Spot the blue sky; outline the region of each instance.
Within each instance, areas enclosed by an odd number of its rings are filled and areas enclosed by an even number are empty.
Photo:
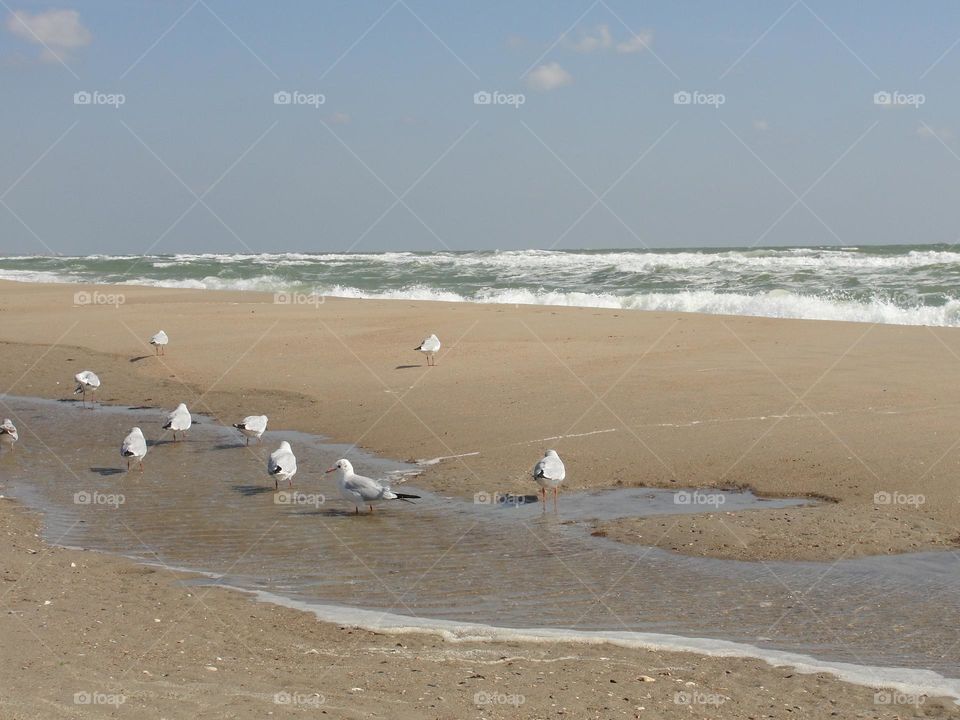
[[[850,2],[714,2],[362,0],[264,3],[218,0],[138,0],[49,3],[24,0],[2,9],[0,56],[5,108],[0,115],[4,161],[0,166],[0,252],[69,254],[417,249],[662,247],[957,242],[960,206],[954,197],[960,174],[960,92],[960,5],[954,2]],[[501,103],[475,104],[477,92],[501,92]],[[277,92],[301,93],[289,105],[274,102]],[[99,93],[90,104],[74,104],[77,92]],[[894,92],[891,104],[876,104],[875,92]]]

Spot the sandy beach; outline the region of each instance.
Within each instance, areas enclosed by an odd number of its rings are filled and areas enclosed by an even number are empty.
[[[417,479],[419,486],[465,499],[479,493],[534,492],[529,468],[548,446],[558,449],[567,464],[566,489],[646,486],[672,488],[747,487],[761,495],[815,498],[817,507],[732,513],[705,506],[703,514],[613,521],[594,528],[608,538],[702,556],[743,560],[826,560],[956,547],[959,531],[955,523],[960,404],[951,392],[960,373],[960,342],[952,329],[546,307],[342,300],[279,305],[267,294],[2,282],[0,286],[0,382],[7,395],[70,398],[73,373],[91,367],[103,378],[102,403],[172,407],[180,401],[227,424],[255,411],[270,414],[271,427],[315,433],[400,460],[434,460]],[[112,716],[113,705],[75,706],[73,693],[124,694],[117,716],[136,707],[140,717],[273,717],[319,712],[335,717],[788,717],[851,717],[955,716],[950,704],[928,698],[921,708],[878,705],[873,690],[748,660],[622,649],[610,646],[449,643],[430,636],[390,636],[323,624],[305,613],[255,602],[236,592],[182,584],[175,574],[92,553],[45,546],[36,536],[38,519],[5,501],[0,516],[8,540],[4,548],[4,676],[17,678],[1,696],[12,718]],[[430,331],[445,339],[436,369],[411,349]],[[160,327],[172,338],[165,357],[156,358],[146,340]],[[274,695],[286,692],[299,702],[283,708]],[[105,301],[75,305],[77,291]],[[684,703],[677,691],[717,702]]]

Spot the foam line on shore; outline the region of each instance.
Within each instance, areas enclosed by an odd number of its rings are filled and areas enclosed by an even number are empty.
[[[406,616],[387,612],[309,603],[291,599],[264,590],[251,590],[226,586],[244,592],[250,592],[259,600],[311,613],[320,621],[349,626],[369,631],[399,635],[416,633],[436,635],[449,642],[516,642],[610,644],[621,647],[656,651],[687,652],[716,657],[757,658],[774,667],[790,667],[803,674],[828,673],[843,681],[867,687],[888,688],[904,694],[951,698],[960,706],[960,679],[948,678],[930,670],[862,665],[818,659],[809,655],[763,648],[747,644],[707,638],[690,638],[666,634],[623,631],[582,631],[554,628],[509,628],[473,623]]]

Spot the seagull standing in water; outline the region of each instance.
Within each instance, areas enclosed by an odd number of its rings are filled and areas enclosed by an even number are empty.
[[[545,508],[547,488],[553,488],[554,506],[556,510],[558,488],[565,478],[565,466],[555,450],[549,449],[533,468],[533,478],[541,487],[540,493]]]
[[[178,431],[183,437],[192,424],[192,418],[185,403],[180,403],[175,410],[168,414],[167,421],[162,427],[166,430],[172,430],[174,441],[177,441],[177,435]]]
[[[267,461],[267,467],[268,473],[275,479],[275,489],[279,489],[279,480],[285,480],[288,482],[289,487],[293,487],[292,477],[297,473],[296,457],[293,453],[290,445],[287,441],[283,441],[277,450],[270,455]]]
[[[425,338],[415,350],[425,353],[427,357],[427,366],[436,366],[435,354],[440,350],[441,344],[439,339],[436,334],[432,334]]]
[[[75,379],[78,384],[73,394],[81,394],[83,403],[85,406],[85,397],[88,390],[92,393],[100,387],[101,382],[98,376],[93,372],[89,370],[85,370],[75,374]]]
[[[147,445],[144,435],[139,427],[133,427],[130,432],[123,441],[121,448],[121,457],[125,458],[127,462],[127,469],[129,472],[131,460],[138,460],[140,472],[143,472],[143,459],[147,451]]]
[[[248,416],[244,418],[242,422],[233,424],[233,427],[237,429],[245,436],[247,445],[249,445],[250,438],[256,438],[258,442],[262,442],[261,437],[266,430],[268,419],[266,415]]]
[[[156,355],[165,355],[165,346],[169,343],[169,339],[167,335],[163,330],[159,330],[150,340],[150,344],[154,346]]]
[[[13,423],[9,418],[5,418],[0,426],[0,439],[8,440],[12,443],[18,441],[18,433],[17,429]]]
[[[345,459],[341,459],[325,473],[338,472],[338,486],[342,496],[355,505],[355,514],[359,514],[359,507],[365,503],[372,514],[373,504],[386,500],[402,500],[408,502],[412,499],[419,499],[420,496],[391,491],[389,487],[373,479],[355,474],[351,462]]]

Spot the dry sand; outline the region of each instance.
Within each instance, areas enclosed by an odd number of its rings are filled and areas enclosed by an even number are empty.
[[[464,497],[479,492],[532,491],[528,470],[546,447],[556,447],[568,465],[568,488],[644,485],[669,487],[748,486],[761,493],[835,499],[817,508],[676,518],[617,522],[597,532],[694,554],[751,559],[831,558],[952,546],[957,538],[955,477],[960,457],[960,333],[942,329],[539,307],[329,300],[321,305],[277,305],[269,295],[116,287],[95,292],[123,294],[123,304],[74,306],[74,293],[91,287],[0,284],[0,387],[11,395],[69,397],[74,373],[87,367],[101,374],[103,402],[172,406],[182,401],[227,423],[252,412],[271,415],[271,429],[289,428],[321,434],[403,460],[465,455],[431,466],[417,484]],[[94,554],[45,547],[33,536],[30,522],[4,502],[3,586],[2,715],[16,718],[110,716],[112,708],[73,705],[74,691],[123,692],[129,698],[116,717],[137,707],[136,717],[278,717],[327,711],[331,717],[660,717],[911,717],[914,707],[874,705],[873,691],[748,661],[574,646],[453,645],[422,637],[395,638],[323,625],[304,613],[258,604],[230,591],[183,587],[172,576]],[[273,694],[282,691],[324,694],[324,708],[275,706]],[[431,331],[445,342],[436,368],[428,368],[413,347]],[[691,689],[730,697],[722,705],[675,705],[673,692]],[[522,707],[474,704],[474,692],[525,696]],[[145,340],[162,327],[172,338],[165,358],[155,358]],[[918,713],[946,717],[947,708],[929,699]]]

